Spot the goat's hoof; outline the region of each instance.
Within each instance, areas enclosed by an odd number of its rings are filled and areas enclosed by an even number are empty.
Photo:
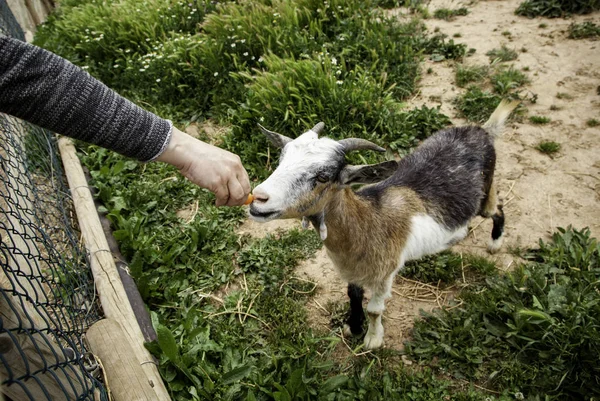
[[[383,335],[374,335],[370,333],[367,333],[364,340],[364,345],[366,350],[372,350],[380,348],[383,346]]]
[[[501,249],[503,241],[503,237],[501,237],[495,240],[493,238],[488,244],[487,249],[490,254],[494,254],[498,252]]]
[[[353,330],[351,326],[347,323],[345,323],[343,327],[343,333],[345,337],[350,337],[354,336],[355,337],[359,336],[363,334],[363,329],[361,325]]]

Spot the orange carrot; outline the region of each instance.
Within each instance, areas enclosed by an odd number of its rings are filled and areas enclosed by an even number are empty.
[[[247,199],[244,204],[244,205],[248,205],[254,200],[254,196],[251,194],[249,194]]]

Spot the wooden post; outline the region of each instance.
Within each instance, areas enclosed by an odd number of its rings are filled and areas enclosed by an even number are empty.
[[[90,263],[97,291],[106,317],[111,319],[120,324],[123,330],[124,338],[115,338],[114,342],[127,341],[138,360],[147,377],[146,385],[156,392],[153,400],[171,400],[151,355],[145,348],[143,344],[144,338],[138,325],[133,311],[129,302],[118,273],[94,206],[94,202],[74,147],[71,140],[63,136],[59,140],[59,148],[62,158],[66,176],[70,187],[80,228],[86,248],[90,257]],[[112,354],[113,358],[120,358],[119,354]],[[126,397],[122,401],[130,401]]]
[[[104,319],[90,326],[86,333],[86,338],[92,351],[100,360],[107,378],[106,387],[111,393],[115,400],[142,401],[153,400],[155,396],[154,390],[147,385],[147,377],[135,354],[127,342],[118,340],[126,337],[121,325],[111,319]]]

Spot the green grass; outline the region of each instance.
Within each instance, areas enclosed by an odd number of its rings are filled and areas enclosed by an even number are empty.
[[[551,122],[551,118],[550,117],[542,116],[530,116],[529,119],[530,122],[537,125],[543,125],[547,124]]]
[[[470,287],[459,295],[460,307],[429,314],[416,324],[412,334],[412,339],[407,345],[407,353],[422,363],[435,363],[439,370],[448,376],[480,381],[488,388],[508,391],[513,394],[521,393],[520,399],[575,400],[592,400],[600,395],[598,359],[600,355],[600,333],[597,329],[600,324],[600,245],[590,234],[589,229],[577,230],[570,228],[558,230],[549,243],[540,241],[540,248],[527,254],[527,262],[516,267],[513,272],[490,277],[483,284]]]
[[[469,121],[477,123],[484,123],[494,111],[502,99],[499,95],[485,91],[475,85],[471,85],[465,94],[456,99],[456,105],[462,116],[464,116]]]
[[[466,7],[462,7],[457,9],[451,9],[443,8],[435,10],[433,16],[437,19],[442,19],[448,21],[452,20],[458,16],[464,16],[468,15],[469,11]]]
[[[485,66],[468,66],[460,64],[456,66],[455,77],[455,81],[457,86],[461,87],[465,87],[468,83],[479,82],[483,80],[488,76],[489,72],[489,67]]]
[[[593,119],[589,119],[586,121],[586,125],[589,127],[593,127],[600,126],[600,121],[592,118]]]
[[[536,149],[541,152],[548,155],[552,155],[556,153],[561,150],[561,146],[559,143],[552,141],[543,141],[536,145]]]
[[[486,55],[490,58],[490,62],[496,62],[494,61],[505,62],[515,60],[519,57],[516,51],[508,48],[504,44],[501,48],[492,50],[487,52]]]
[[[530,18],[537,17],[544,17],[551,18],[566,17],[573,14],[588,14],[594,11],[600,10],[600,0],[527,0],[520,4],[515,13],[518,15],[525,16]]]
[[[571,39],[596,38],[600,37],[600,26],[592,22],[584,22],[579,24],[573,23],[569,26],[568,33],[568,37]]]
[[[511,66],[507,68],[499,68],[497,72],[492,75],[490,79],[495,92],[502,96],[506,95],[518,88],[529,82],[529,80],[525,74]]]

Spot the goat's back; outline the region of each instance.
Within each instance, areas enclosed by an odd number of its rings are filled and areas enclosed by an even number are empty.
[[[406,187],[414,191],[422,201],[428,213],[449,228],[453,229],[464,225],[479,212],[482,202],[486,196],[492,181],[496,157],[492,137],[481,127],[471,126],[469,127],[455,127],[440,131],[426,140],[414,151],[399,162],[398,170],[394,175],[382,182],[360,190],[357,194],[370,198],[380,199],[383,192],[389,187]]]

